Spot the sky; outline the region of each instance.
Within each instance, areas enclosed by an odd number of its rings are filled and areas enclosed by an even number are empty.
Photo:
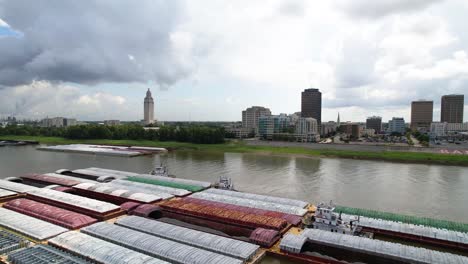
[[[84,120],[141,120],[143,115],[143,99],[147,89],[151,89],[155,103],[155,117],[162,121],[241,121],[241,110],[254,105],[269,107],[274,114],[300,112],[300,92],[307,88],[319,88],[322,93],[322,120],[336,120],[339,111],[342,121],[364,121],[367,116],[378,115],[385,121],[395,116],[410,121],[410,101],[421,99],[434,100],[434,121],[440,120],[440,97],[445,94],[466,94],[468,90],[468,32],[466,28],[467,0],[337,0],[321,1],[293,0],[198,0],[141,0],[137,1],[93,0],[82,1],[60,0],[0,0],[0,118],[13,115],[19,118],[41,119],[47,116],[62,116]]]

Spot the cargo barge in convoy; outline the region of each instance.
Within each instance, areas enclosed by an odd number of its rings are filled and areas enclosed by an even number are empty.
[[[468,263],[468,224],[401,216],[392,214],[323,204],[317,206],[298,200],[233,191],[207,182],[91,167],[77,170],[59,170],[54,173],[25,175],[15,178],[15,182],[0,180],[0,263],[43,263],[46,258],[49,262],[88,263],[257,263],[267,254],[304,263]],[[417,244],[408,245],[409,240]]]

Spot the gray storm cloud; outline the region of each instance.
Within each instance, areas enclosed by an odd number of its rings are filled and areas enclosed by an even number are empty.
[[[34,80],[45,80],[53,82],[70,82],[82,84],[94,84],[104,82],[145,82],[152,81],[162,86],[168,86],[190,74],[192,65],[187,62],[187,58],[181,58],[180,53],[174,49],[178,46],[172,35],[175,31],[180,19],[180,15],[183,10],[181,1],[176,0],[166,1],[158,0],[124,1],[102,0],[97,1],[41,0],[37,1],[16,0],[12,1],[0,1],[0,17],[13,28],[23,33],[24,37],[9,37],[0,39],[0,85],[5,87],[31,83]]]
[[[391,14],[398,13],[403,13],[415,11],[420,11],[425,8],[433,4],[438,2],[442,2],[444,0],[377,0],[379,1],[371,0],[337,0],[337,6],[344,11],[349,14],[355,17],[362,18],[378,18],[386,16]]]

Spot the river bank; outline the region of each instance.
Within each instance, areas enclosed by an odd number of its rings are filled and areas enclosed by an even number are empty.
[[[354,159],[377,160],[407,163],[419,163],[445,165],[468,166],[468,156],[448,154],[395,151],[366,151],[348,150],[326,149],[314,149],[297,146],[280,146],[258,145],[248,145],[241,141],[232,141],[222,144],[198,144],[179,142],[156,141],[142,140],[107,140],[103,139],[89,140],[73,140],[57,137],[14,136],[0,136],[0,139],[11,140],[34,140],[38,141],[42,144],[77,144],[81,143],[86,144],[116,145],[135,146],[162,147],[171,150],[192,150],[212,152],[254,153],[266,155],[287,155],[310,156],[321,156]]]

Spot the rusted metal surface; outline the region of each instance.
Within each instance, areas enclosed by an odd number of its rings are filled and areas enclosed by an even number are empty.
[[[184,199],[174,200],[165,202],[160,205],[164,210],[186,214],[201,217],[213,219],[224,222],[237,224],[243,226],[254,228],[261,227],[271,229],[280,230],[287,226],[287,222],[282,219],[259,215],[252,214],[216,207],[189,202]]]
[[[280,218],[285,220],[289,223],[295,226],[301,223],[302,217],[295,215],[278,212],[261,209],[254,208],[223,203],[200,199],[188,197],[184,200],[194,203],[215,207],[224,208],[230,210],[238,211],[248,213],[259,215],[267,216],[276,218]]]
[[[270,247],[279,240],[279,232],[275,230],[260,228],[256,228],[251,234],[249,238],[251,242],[261,245],[265,247]]]

